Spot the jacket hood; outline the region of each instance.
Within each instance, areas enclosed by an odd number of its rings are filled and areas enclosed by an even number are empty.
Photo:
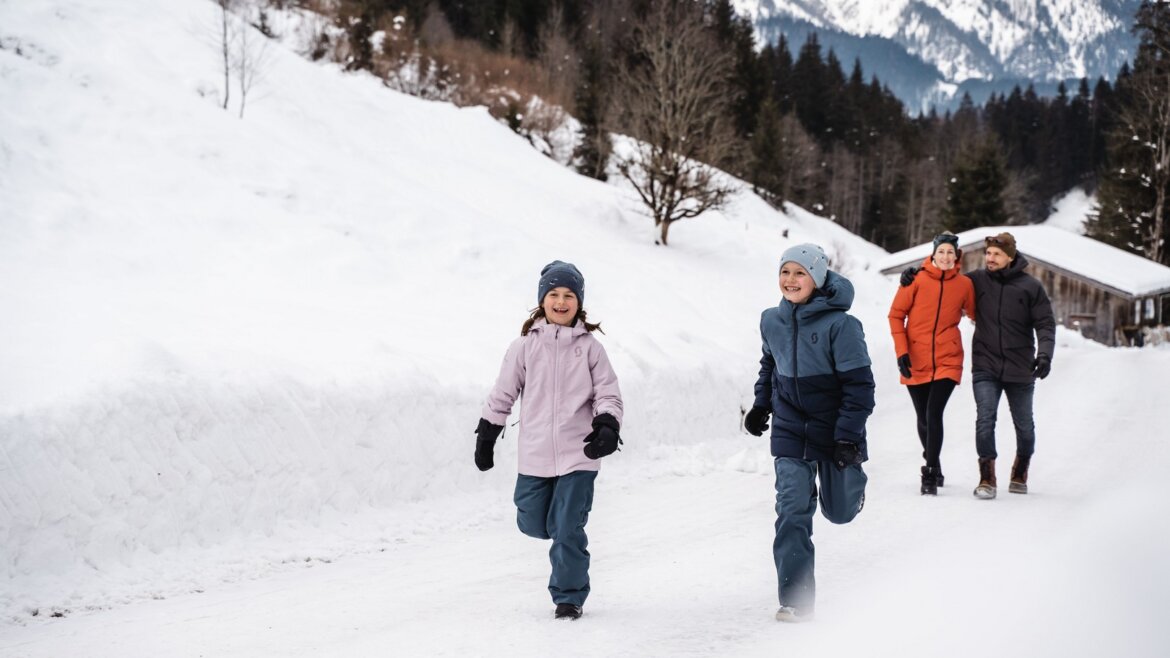
[[[794,308],[801,318],[810,318],[829,311],[848,311],[851,307],[855,294],[854,288],[851,282],[843,276],[829,269],[827,273],[824,285],[814,291],[813,295],[807,303],[796,306],[786,299],[782,300],[780,306],[785,309],[787,313],[791,313]]]

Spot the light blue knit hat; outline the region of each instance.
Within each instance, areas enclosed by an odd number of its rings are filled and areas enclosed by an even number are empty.
[[[828,258],[820,246],[808,243],[793,246],[783,252],[780,263],[781,269],[786,262],[794,262],[802,266],[811,276],[816,287],[819,288],[823,286],[827,275],[828,267]]]

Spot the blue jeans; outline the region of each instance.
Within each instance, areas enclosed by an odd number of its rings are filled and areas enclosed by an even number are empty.
[[[587,549],[588,540],[584,530],[592,504],[596,471],[576,471],[562,476],[546,478],[518,474],[514,497],[517,508],[517,525],[524,534],[539,539],[553,539],[549,554],[552,569],[548,588],[554,604],[567,603],[582,606],[590,591],[588,571],[590,555]]]
[[[997,457],[995,434],[997,415],[1001,393],[1006,395],[1016,435],[1016,454],[1023,457],[1031,457],[1035,446],[1035,433],[1033,413],[1034,382],[1022,383],[1003,382],[990,373],[976,370],[973,374],[973,392],[977,407],[976,430],[976,445],[978,456],[982,459],[993,459]]]
[[[812,613],[815,606],[815,551],[812,539],[812,519],[817,508],[818,492],[816,477],[820,478],[820,500],[822,515],[832,523],[841,524],[850,522],[860,511],[863,504],[867,477],[860,465],[854,465],[840,471],[830,462],[781,457],[774,459],[776,499],[775,539],[773,545],[773,554],[778,577],[778,591],[780,604]]]

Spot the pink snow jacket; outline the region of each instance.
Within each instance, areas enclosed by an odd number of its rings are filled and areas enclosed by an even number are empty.
[[[574,327],[565,327],[538,320],[526,335],[518,338],[508,347],[498,378],[483,407],[481,417],[495,424],[504,426],[516,400],[523,393],[518,444],[519,474],[540,477],[554,477],[577,471],[598,471],[599,461],[585,457],[583,440],[592,430],[592,418],[602,413],[609,413],[621,424],[623,405],[617,379],[602,344],[588,332],[580,321]]]

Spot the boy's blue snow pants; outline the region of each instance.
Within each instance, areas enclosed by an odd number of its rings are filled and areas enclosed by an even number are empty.
[[[812,540],[812,519],[817,508],[818,490],[816,479],[819,473],[820,483],[820,500],[822,515],[832,523],[841,524],[850,522],[860,511],[863,504],[867,477],[860,465],[853,465],[839,471],[832,462],[782,457],[775,458],[776,520],[773,553],[778,576],[779,601],[781,605],[794,607],[807,614],[815,611],[815,578],[814,574],[815,552]]]

